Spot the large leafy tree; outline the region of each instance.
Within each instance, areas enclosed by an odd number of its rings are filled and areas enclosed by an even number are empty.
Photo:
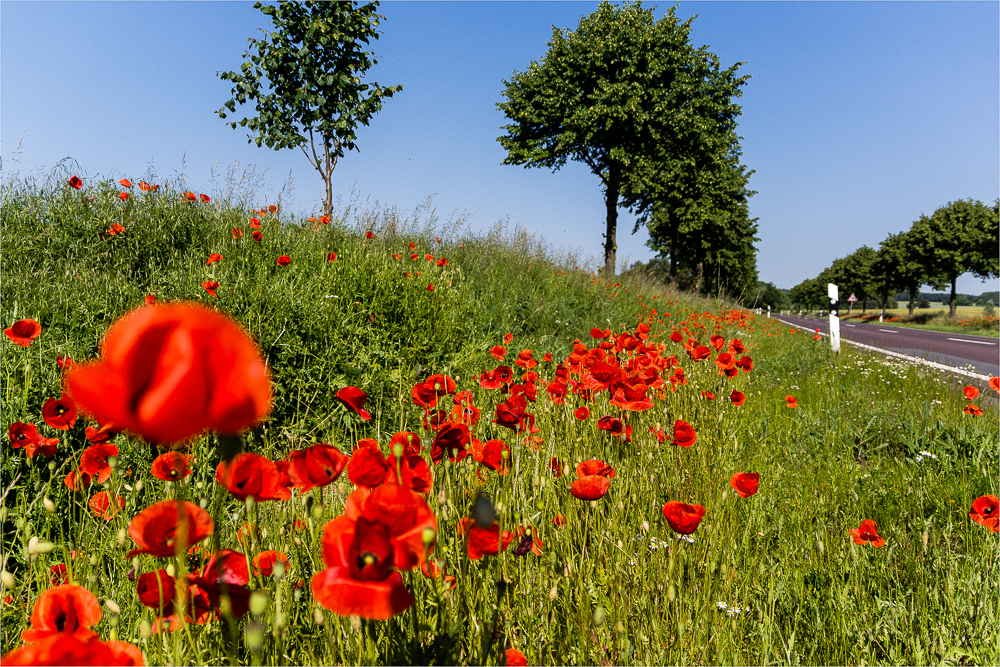
[[[728,133],[740,108],[730,102],[747,77],[735,77],[736,65],[720,73],[717,59],[704,48],[695,50],[688,39],[692,18],[681,23],[672,7],[659,21],[638,2],[615,6],[603,1],[594,13],[581,19],[576,31],[554,28],[545,58],[505,81],[504,100],[497,105],[511,121],[498,141],[509,152],[503,163],[558,170],[569,160],[584,162],[601,180],[606,204],[605,275],[615,273],[618,207],[621,202],[641,213],[652,208],[652,200],[638,195],[656,182],[658,191],[671,188],[669,177],[692,159],[702,166],[725,161],[730,143]]]
[[[925,270],[919,260],[919,254],[914,236],[905,231],[897,234],[891,234],[881,243],[872,266],[872,272],[883,300],[883,309],[888,298],[888,293],[894,291],[902,291],[908,294],[908,313],[912,318],[918,289],[926,282]]]
[[[239,105],[254,102],[257,116],[227,123],[233,128],[246,127],[250,132],[249,141],[275,150],[299,147],[325,182],[324,215],[332,215],[332,175],[338,160],[349,150],[356,150],[356,131],[360,125],[368,125],[373,115],[382,108],[383,101],[402,89],[401,85],[385,87],[364,81],[366,72],[378,62],[365,47],[379,36],[377,28],[382,17],[376,13],[377,1],[361,5],[353,0],[349,2],[281,2],[274,6],[256,2],[254,7],[271,18],[274,29],[261,39],[251,38],[240,72],[229,71],[217,74],[221,79],[233,82],[232,97],[217,112],[223,119]]]
[[[971,199],[952,202],[936,210],[932,216],[922,215],[913,225],[909,233],[915,242],[912,247],[925,271],[927,282],[937,289],[944,289],[949,283],[951,288],[949,317],[955,318],[957,309],[956,281],[958,276],[970,272],[983,279],[997,277],[1000,273],[1000,259],[998,251],[1000,244],[1000,223],[998,219],[999,202],[992,208]]]

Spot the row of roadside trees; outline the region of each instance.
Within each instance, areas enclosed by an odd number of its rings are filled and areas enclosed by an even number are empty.
[[[950,285],[950,317],[955,318],[957,305],[956,284],[957,277],[969,272],[982,279],[997,277],[1000,273],[1000,199],[991,207],[971,199],[953,201],[939,208],[930,216],[922,214],[907,231],[889,235],[876,250],[864,245],[850,255],[836,260],[816,277],[802,282],[789,290],[789,297],[793,304],[805,308],[822,308],[828,304],[827,283],[839,285],[841,294],[854,293],[864,309],[869,299],[877,299],[884,309],[891,296],[902,292],[909,296],[908,313],[913,316],[914,304],[921,285],[930,285],[941,291]]]

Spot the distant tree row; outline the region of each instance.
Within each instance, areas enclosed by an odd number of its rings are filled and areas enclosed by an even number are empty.
[[[992,208],[972,198],[953,202],[937,209],[931,216],[921,215],[908,231],[889,235],[876,250],[864,245],[850,255],[836,260],[816,277],[802,282],[788,291],[792,304],[807,308],[823,307],[828,303],[827,283],[838,284],[841,302],[846,302],[846,295],[854,293],[864,311],[869,298],[874,298],[885,308],[891,296],[901,292],[908,295],[908,313],[912,316],[919,288],[926,284],[939,291],[950,287],[950,317],[955,318],[957,305],[956,284],[957,277],[969,272],[982,279],[998,277],[1000,270],[1000,198]]]

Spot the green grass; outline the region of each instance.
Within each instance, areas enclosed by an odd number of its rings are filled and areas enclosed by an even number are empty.
[[[847,350],[833,358],[827,346],[776,322],[649,284],[609,284],[578,268],[578,259],[556,255],[523,231],[469,232],[459,218],[441,223],[428,207],[408,216],[391,209],[342,207],[332,224],[318,228],[281,214],[263,219],[263,243],[249,239],[249,210],[229,202],[181,203],[177,185],[123,204],[109,182],[78,191],[9,181],[2,198],[2,323],[28,317],[42,322],[42,334],[28,350],[2,343],[3,425],[25,421],[62,440],[55,459],[29,459],[6,443],[3,450],[3,568],[17,579],[0,617],[3,653],[16,648],[52,564],[65,563],[76,582],[118,606],[95,627],[102,639],[119,638],[141,647],[149,663],[236,664],[503,663],[505,647],[519,648],[533,664],[995,664],[998,658],[997,537],[966,516],[974,499],[998,492],[997,410],[975,417],[962,413],[966,400],[946,379],[924,370]],[[409,389],[432,373],[447,373],[472,392],[482,413],[476,438],[500,437],[513,446],[510,475],[476,474],[474,460],[437,466],[430,500],[439,524],[435,554],[459,580],[447,591],[414,571],[403,576],[417,603],[385,623],[340,617],[313,602],[308,583],[322,566],[322,527],[342,512],[351,487],[345,475],[331,487],[247,508],[213,480],[220,456],[215,435],[193,442],[194,474],[181,483],[163,483],[148,474],[156,449],[122,434],[116,472],[104,486],[126,498],[125,510],[106,523],[87,510],[90,493],[74,494],[62,483],[85,447],[82,418],[71,432],[54,432],[40,417],[42,403],[62,389],[55,356],[92,359],[110,322],[143,303],[144,295],[207,302],[236,318],[258,342],[275,381],[270,419],[245,437],[250,450],[277,459],[320,440],[349,453],[358,438],[375,437],[384,448],[391,434],[403,428],[427,435]],[[289,555],[290,569],[282,579],[254,578],[269,601],[259,613],[192,627],[189,632],[149,634],[154,613],[140,604],[128,571],[147,572],[167,565],[165,559],[124,557],[133,545],[124,532],[137,512],[169,496],[205,503],[217,521],[207,547],[241,549],[235,531],[249,520],[262,528],[246,555],[272,547]],[[555,365],[540,363],[538,401],[530,406],[543,439],[538,450],[491,422],[500,393],[481,389],[473,377],[498,364],[488,351],[511,332],[510,358],[524,347],[563,361],[577,339],[592,347],[591,327],[633,332],[641,320],[685,369],[689,384],[652,392],[654,408],[626,415],[632,442],[597,429],[597,417],[619,413],[601,392],[584,423],[573,418],[579,395],[556,406],[544,391]],[[544,542],[541,556],[512,554],[469,561],[455,527],[480,489],[492,494],[504,530],[533,525]],[[711,361],[696,362],[666,336],[682,327],[706,345],[711,334],[744,341],[753,371],[726,379]],[[569,495],[569,478],[548,472],[552,455],[569,464],[600,457],[617,469],[608,495],[592,503]],[[660,510],[669,499],[702,504],[707,511],[691,542],[674,537]],[[366,390],[374,419],[363,424],[345,414],[332,395],[347,384]],[[670,429],[677,418],[693,424],[699,437],[690,449],[660,444],[649,428]],[[854,545],[847,531],[872,518],[888,545],[879,549]],[[737,470],[761,473],[760,493],[740,500],[728,483]],[[32,536],[54,543],[52,553],[28,554]],[[747,393],[743,407],[724,400],[734,388]],[[217,300],[201,289],[205,279],[221,283]],[[442,268],[423,259],[425,252],[449,260]],[[308,522],[305,533],[288,529],[296,518]],[[126,233],[100,238],[117,221]],[[719,610],[719,602],[742,608],[735,616]],[[785,395],[798,397],[800,408],[786,408]],[[565,529],[552,525],[557,513],[568,518]],[[275,265],[281,253],[293,258],[286,268]],[[205,267],[212,251],[224,261]],[[234,226],[248,233],[234,241]]]

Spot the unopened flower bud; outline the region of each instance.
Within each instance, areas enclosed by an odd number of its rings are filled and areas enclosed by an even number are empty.
[[[2,583],[4,587],[8,589],[12,589],[16,588],[17,583],[15,578],[9,571],[3,570],[0,574],[0,583]]]
[[[121,614],[121,609],[119,605],[113,600],[109,598],[104,599],[104,604],[109,613],[116,616]]]
[[[208,499],[204,497],[199,500],[199,507],[202,509],[206,509],[209,503]]]
[[[402,457],[404,449],[402,443],[397,443],[393,445],[393,454],[397,459]]]
[[[324,615],[321,609],[317,607],[318,608],[314,608],[313,614],[313,618],[316,624],[322,626],[324,622]]]
[[[49,554],[54,550],[55,546],[51,541],[40,541],[37,537],[33,537],[34,543],[29,540],[29,553],[33,555],[44,554]]]
[[[598,606],[593,613],[593,622],[596,627],[601,627],[604,623],[606,619],[606,611],[602,606]]]
[[[144,484],[143,480],[139,479],[136,483],[134,488],[136,492],[139,492],[143,490]]]
[[[649,522],[644,520],[640,525],[640,529],[645,533],[649,533],[650,527]]]
[[[256,591],[250,596],[250,600],[249,604],[251,613],[259,617],[267,608],[269,601],[267,593],[260,591]]]
[[[556,586],[553,586],[550,590],[548,596],[550,600],[551,601],[555,601],[558,596],[558,591]]]
[[[426,527],[422,532],[422,541],[425,546],[429,546],[434,543],[436,537],[436,533],[434,529],[430,527]]]
[[[248,623],[244,630],[246,646],[252,651],[256,652],[260,650],[264,640],[264,631],[263,626],[259,623]]]
[[[144,619],[139,622],[139,632],[142,639],[147,640],[151,637],[152,633],[152,629],[150,623]]]
[[[47,496],[43,498],[42,503],[43,507],[46,511],[50,513],[54,513],[56,509],[55,503]]]
[[[107,458],[107,462],[109,466],[112,470],[116,470],[118,463],[118,456],[111,456]]]
[[[169,577],[176,577],[176,569],[173,563],[169,563],[165,569]]]

